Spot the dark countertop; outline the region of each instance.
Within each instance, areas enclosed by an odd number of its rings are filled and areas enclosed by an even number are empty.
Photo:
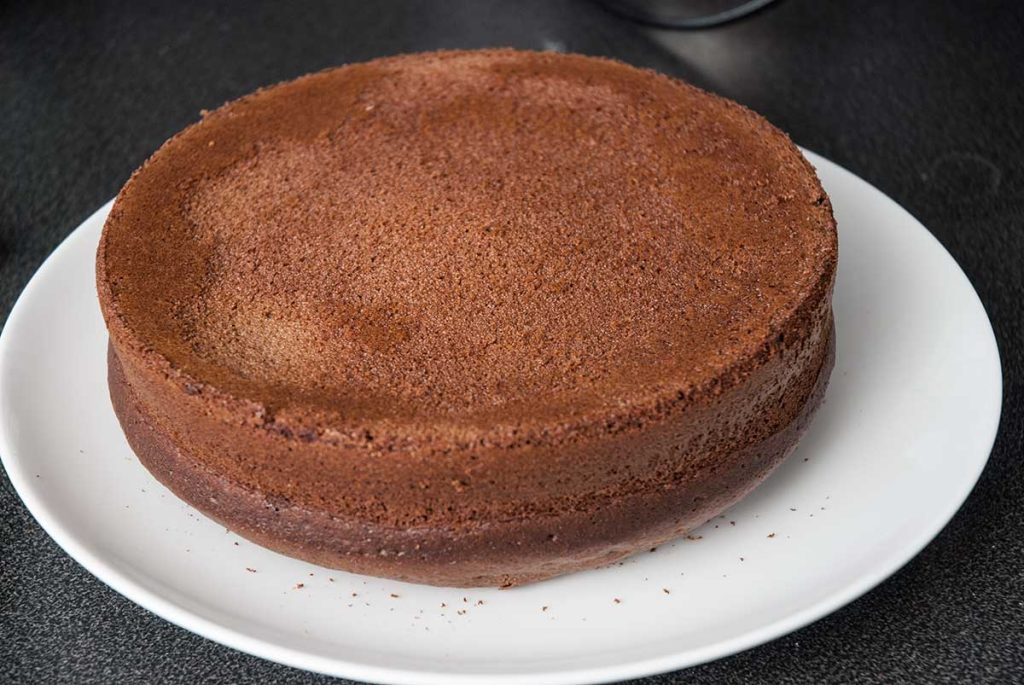
[[[681,76],[759,110],[796,140],[874,183],[920,219],[957,259],[977,289],[992,320],[1003,359],[1005,389],[1002,425],[990,463],[963,509],[935,541],[895,576],[853,604],[787,637],[718,662],[642,681],[648,683],[842,683],[1024,682],[1024,164],[1024,2],[788,0],[737,24],[696,33],[652,33],[613,17],[589,2],[523,2],[463,0],[444,2],[325,2],[171,3],[131,2],[3,4],[0,8],[0,306],[5,316],[34,270],[65,235],[114,194],[137,166],[169,136],[197,118],[198,112],[266,84],[332,65],[394,53],[440,48],[507,45],[607,55]],[[244,655],[176,628],[117,595],[67,557],[31,519],[4,476],[0,479],[0,682],[320,683],[330,680]]]

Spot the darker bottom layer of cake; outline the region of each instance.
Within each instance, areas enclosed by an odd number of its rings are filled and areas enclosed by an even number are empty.
[[[798,417],[767,439],[727,456],[709,480],[668,484],[590,512],[568,511],[554,519],[495,522],[466,530],[428,528],[393,530],[296,506],[277,507],[260,492],[243,487],[210,470],[179,447],[149,418],[128,384],[114,349],[108,350],[108,379],[113,406],[131,446],[148,471],[180,498],[237,533],[267,548],[327,567],[358,573],[426,584],[461,587],[518,585],[608,564],[629,555],[655,547],[696,528],[745,496],[775,469],[796,444],[822,400],[834,360],[834,329],[821,365]],[[351,545],[338,542],[360,540],[357,553]],[[379,550],[402,550],[396,554]]]

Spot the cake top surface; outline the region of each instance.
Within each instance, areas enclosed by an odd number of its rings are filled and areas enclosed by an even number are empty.
[[[830,207],[811,168],[785,135],[745,108],[666,77],[608,60],[556,54],[493,50],[400,56],[321,72],[230,102],[167,142],[124,187],[107,222],[98,257],[98,284],[111,336],[202,392],[253,402],[276,414],[353,425],[395,421],[478,425],[557,421],[687,393],[748,359],[781,332],[810,293],[833,277],[837,241]]]

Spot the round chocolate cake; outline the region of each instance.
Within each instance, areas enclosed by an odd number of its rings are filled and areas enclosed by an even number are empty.
[[[833,362],[832,292],[838,244],[830,205],[810,165],[784,134],[746,108],[658,74],[604,59],[490,49],[402,56],[328,70],[254,93],[210,113],[163,145],[124,186],[108,218],[97,255],[98,292],[110,335],[108,386],[125,434],[143,464],[174,493],[238,533],[275,550],[330,567],[425,583],[462,586],[519,584],[608,563],[688,532],[754,489],[792,449],[821,400]]]

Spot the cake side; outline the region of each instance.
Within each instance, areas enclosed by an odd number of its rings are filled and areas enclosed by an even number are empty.
[[[442,515],[425,524],[399,527],[374,522],[373,517],[347,515],[290,500],[224,476],[180,445],[147,414],[130,387],[114,351],[108,351],[112,403],[132,448],[149,471],[175,494],[236,533],[273,550],[330,568],[414,582],[453,587],[514,586],[601,566],[670,541],[700,526],[738,501],[769,476],[795,446],[822,401],[834,360],[834,331],[830,331],[819,368],[802,378],[797,396],[782,401],[799,409],[789,422],[765,438],[719,455],[691,455],[676,462],[675,470],[647,480],[641,488],[614,497],[602,492],[584,507],[585,495],[560,512],[489,521],[481,510],[478,521],[446,524]],[[464,480],[450,490],[447,512],[459,512],[464,505],[459,496],[475,481]],[[729,412],[732,403],[727,397],[713,413]],[[548,476],[539,474],[537,486],[543,490]],[[679,447],[668,438],[661,450]],[[595,452],[583,452],[589,460]]]

